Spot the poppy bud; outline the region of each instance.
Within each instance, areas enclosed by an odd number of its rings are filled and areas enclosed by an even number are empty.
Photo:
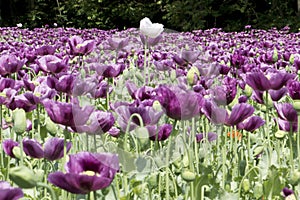
[[[278,60],[278,52],[276,48],[274,48],[273,54],[272,58],[273,62],[277,62]]]
[[[294,65],[292,64],[294,64],[294,60],[295,58],[294,54],[291,54],[289,60],[290,64]]]
[[[26,157],[26,155],[24,151],[21,151],[21,148],[19,146],[15,146],[12,150],[13,155],[17,158],[20,159],[22,157]],[[22,154],[24,155],[21,155]]]
[[[26,115],[25,111],[22,109],[17,109],[13,111],[13,116],[12,116],[14,124],[14,130],[16,133],[17,134],[21,134],[25,132],[27,128]]]
[[[23,188],[32,188],[36,186],[38,181],[38,179],[34,172],[28,168],[24,166],[17,166],[19,167],[14,167],[9,170],[9,175],[10,179],[20,187]]]
[[[249,179],[244,179],[243,183],[242,181],[242,186],[245,193],[249,192],[250,188],[250,183]]]
[[[46,126],[46,130],[53,136],[57,133],[57,127],[55,123],[49,118],[47,117],[45,121]]]
[[[294,108],[297,112],[298,114],[300,111],[300,101],[298,100],[294,100],[293,105]]]
[[[195,180],[196,176],[196,174],[195,173],[188,170],[184,170],[181,174],[182,177],[185,181],[190,182]]]
[[[253,190],[253,192],[255,199],[259,199],[263,194],[263,185],[261,183],[257,182],[255,182]]]
[[[292,185],[297,185],[300,181],[300,172],[298,170],[294,170],[290,175],[290,181]]]
[[[245,95],[248,97],[250,97],[252,95],[253,89],[248,85],[246,85],[244,91]]]
[[[196,84],[197,80],[200,75],[200,73],[197,67],[191,67],[189,71],[187,73],[187,82],[191,85],[192,85]]]

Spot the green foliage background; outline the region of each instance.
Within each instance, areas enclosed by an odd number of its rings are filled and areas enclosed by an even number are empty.
[[[297,12],[297,0],[180,0],[126,0],[122,1],[108,0],[19,0],[14,0],[16,8],[18,3],[23,2],[25,11],[21,13],[16,10],[12,10],[11,14],[15,16],[14,20],[2,18],[0,26],[15,26],[16,23],[22,23],[26,28],[41,27],[47,24],[51,25],[56,22],[59,26],[82,28],[119,29],[123,29],[133,27],[138,27],[140,19],[147,16],[154,22],[163,23],[166,28],[173,29],[179,31],[187,31],[217,27],[222,28],[227,31],[239,31],[244,29],[244,26],[250,24],[253,28],[267,29],[274,27],[281,28],[287,25],[291,26],[291,31],[297,31],[300,27],[300,16]]]

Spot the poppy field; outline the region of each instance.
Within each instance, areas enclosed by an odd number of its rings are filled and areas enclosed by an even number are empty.
[[[147,18],[143,18],[138,29],[114,30],[84,29],[49,27],[30,29],[15,27],[0,27],[0,137],[2,147],[0,153],[0,200],[32,199],[49,200],[95,200],[114,199],[118,200],[157,199],[177,200],[238,199],[300,199],[300,118],[300,33],[289,33],[289,28],[264,30],[254,29],[247,25],[242,32],[225,32],[220,29],[197,30],[190,32],[177,32],[165,29],[162,24],[153,23]]]

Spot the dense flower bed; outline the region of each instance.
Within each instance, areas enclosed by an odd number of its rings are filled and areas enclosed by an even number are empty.
[[[46,28],[42,29],[0,28],[0,103],[0,129],[2,145],[0,160],[1,172],[0,199],[17,199],[23,196],[33,199],[214,199],[265,199],[298,198],[300,189],[300,133],[298,124],[300,108],[300,85],[298,71],[300,67],[300,33],[288,33],[288,27],[281,30],[255,30],[247,26],[244,32],[224,32],[220,29],[201,30],[181,33],[163,30],[163,26],[144,18],[139,29],[102,31],[97,29],[80,30],[69,28]]]

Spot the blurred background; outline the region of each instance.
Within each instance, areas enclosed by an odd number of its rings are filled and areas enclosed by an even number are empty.
[[[24,28],[46,27],[45,26],[53,27],[55,22],[60,27],[88,28],[111,29],[117,29],[121,30],[126,28],[139,27],[139,21],[144,17],[149,17],[152,22],[164,23],[164,27],[178,31],[189,31],[201,29],[218,28],[222,28],[226,31],[239,31],[244,30],[245,25],[250,25],[254,28],[263,29],[268,29],[273,27],[282,28],[287,25],[291,27],[290,31],[297,32],[300,27],[300,0],[184,0],[179,1],[163,0],[126,0],[122,1],[108,0],[0,0],[0,26],[15,26],[20,22]]]

